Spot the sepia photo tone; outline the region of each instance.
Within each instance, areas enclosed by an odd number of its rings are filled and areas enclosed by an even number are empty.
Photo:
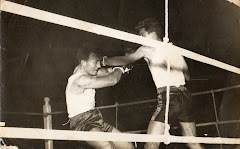
[[[240,103],[239,94],[240,80],[239,76],[240,72],[240,40],[240,2],[223,0],[184,0],[180,1],[166,0],[45,0],[38,1],[29,0],[1,0],[1,52],[0,56],[1,68],[0,113],[0,149],[18,148],[23,149],[82,149],[107,148],[168,149],[240,149],[240,113],[239,109]]]

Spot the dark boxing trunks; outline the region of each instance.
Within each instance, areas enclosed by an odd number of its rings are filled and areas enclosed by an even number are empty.
[[[192,108],[192,101],[191,94],[184,86],[176,87],[172,87],[171,85],[170,90],[170,96],[169,111],[168,115],[169,119],[169,124],[171,124],[175,121],[177,120],[181,122],[194,122],[194,116]],[[157,115],[156,114],[155,121],[157,121],[164,122],[165,120],[166,101],[166,87],[162,88],[158,88],[158,98],[159,102],[162,102],[162,107],[160,107],[160,110]]]
[[[70,119],[70,127],[72,130],[83,131],[89,131],[93,128],[100,128],[102,131],[107,132],[111,132],[113,128],[114,127],[104,122],[103,119],[102,115],[100,111],[96,109],[95,109],[77,115],[71,118]]]

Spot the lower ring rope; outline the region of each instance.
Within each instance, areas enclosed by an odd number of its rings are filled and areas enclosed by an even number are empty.
[[[35,128],[25,128],[5,127],[0,127],[0,137],[5,138],[11,138],[30,139],[34,139],[55,140],[73,140],[94,141],[114,141],[135,142],[164,142],[168,140],[171,143],[195,143],[216,144],[240,144],[240,140],[239,138],[235,138],[205,137],[198,137],[180,136],[176,136],[168,135],[170,136],[161,135],[139,134],[116,133],[98,132],[88,132],[80,131],[58,130],[51,130]]]
[[[0,137],[7,138],[13,138],[34,139],[43,139],[64,140],[87,140],[87,139],[75,137],[72,137],[73,133],[78,133],[76,132],[71,131],[55,130],[48,130],[32,128],[26,128],[4,127],[0,127]],[[184,143],[198,143],[219,144],[240,144],[240,139],[230,138],[223,138],[197,137],[193,137],[193,140],[187,141],[184,139],[187,137],[180,137],[180,141],[177,136],[168,136],[167,138],[169,142]],[[130,137],[134,137],[134,139],[124,140],[126,141],[139,142],[166,142],[166,136],[160,136],[157,141],[152,140],[154,139],[144,138],[147,136],[145,135],[140,134],[136,136],[135,135]],[[209,91],[206,91],[198,93],[194,93],[191,95],[198,95],[224,91],[239,88],[240,86],[240,85],[235,85],[237,86],[233,86]],[[199,124],[196,125],[197,127],[213,125],[220,124],[222,124],[239,123],[239,120],[228,120],[230,121],[225,121],[211,122]],[[137,103],[139,102],[132,102],[134,103],[119,104],[118,107],[122,106],[139,104]],[[154,99],[150,99],[152,100],[145,101],[141,101],[138,103],[144,103],[157,101]],[[115,107],[114,105],[110,105],[112,106],[107,106],[108,108]],[[128,134],[122,133],[124,134],[117,134],[120,135],[130,135]],[[172,138],[177,139],[175,140],[171,140]],[[58,112],[51,112],[54,113],[60,113]],[[41,114],[37,113],[35,114],[39,115]],[[194,142],[189,142],[191,141],[196,141]],[[18,112],[15,113],[19,114]],[[11,113],[14,114],[14,112]],[[159,135],[156,136],[159,137]],[[56,135],[51,135],[54,134]],[[59,134],[60,136],[57,135]],[[104,135],[106,134],[101,134]],[[43,136],[38,136],[41,135]]]
[[[227,121],[220,121],[219,120],[218,125],[228,124],[232,124],[236,123],[240,124],[240,120],[229,120]],[[205,123],[202,123],[196,124],[196,127],[201,127],[210,126],[214,125],[215,127],[216,123],[217,122],[209,122]],[[126,131],[126,133],[144,133],[147,131],[145,130],[137,130],[133,131]],[[171,127],[171,129],[177,129],[180,127],[176,126],[175,127]]]

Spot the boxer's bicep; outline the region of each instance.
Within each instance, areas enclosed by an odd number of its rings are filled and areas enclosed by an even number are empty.
[[[144,57],[145,57],[146,53],[145,55],[146,51],[145,53],[145,49],[144,49],[140,47],[140,48],[136,50],[136,51],[132,53],[127,56],[130,61],[133,62],[138,60]]]
[[[102,68],[98,70],[97,76],[105,76],[111,73],[112,72],[112,68]]]

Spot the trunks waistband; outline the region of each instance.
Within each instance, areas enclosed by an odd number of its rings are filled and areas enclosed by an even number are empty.
[[[184,86],[182,85],[178,87],[172,86],[170,86],[170,92],[173,91],[184,91],[188,89]],[[159,87],[161,88],[157,88],[157,93],[159,94],[167,91],[167,87]]]
[[[73,119],[77,117],[85,115],[89,113],[95,112],[99,113],[97,112],[101,112],[97,109],[91,109],[91,110],[78,114],[68,119]]]

